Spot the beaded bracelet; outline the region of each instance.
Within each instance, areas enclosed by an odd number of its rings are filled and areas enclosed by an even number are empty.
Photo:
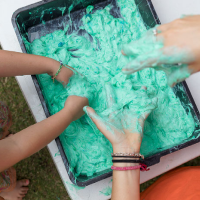
[[[148,166],[146,165],[141,163],[140,165],[132,166],[124,167],[120,167],[112,166],[111,169],[113,170],[124,171],[131,170],[140,169],[140,171],[148,171],[151,169],[146,167]]]
[[[56,73],[52,78],[53,80],[53,84],[56,77],[57,77],[63,66],[63,64],[60,60],[60,66]]]

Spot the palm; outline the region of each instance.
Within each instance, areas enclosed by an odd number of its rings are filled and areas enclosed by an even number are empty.
[[[118,145],[126,147],[127,146],[140,145],[142,139],[144,122],[153,109],[157,106],[157,98],[151,99],[147,96],[146,89],[143,88],[134,92],[135,97],[135,101],[133,101],[126,107],[120,110],[117,110],[109,114],[108,118],[98,116],[92,108],[88,107],[86,111],[89,116],[101,132],[114,146]],[[107,87],[109,95],[107,95],[108,107],[112,107],[115,103],[113,93],[110,87]]]

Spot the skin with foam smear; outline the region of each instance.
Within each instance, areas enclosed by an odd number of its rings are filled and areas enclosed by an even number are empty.
[[[144,34],[142,36],[139,40],[132,42],[123,46],[122,52],[127,56],[129,56],[131,60],[122,70],[124,74],[130,74],[149,67],[153,67],[155,70],[159,70],[164,71],[167,77],[168,85],[171,87],[177,83],[182,81],[189,77],[192,73],[192,70],[188,68],[188,65],[184,63],[190,63],[195,60],[194,56],[189,49],[181,49],[177,47],[173,46],[172,47],[164,48],[163,42],[163,38],[159,36],[156,37],[153,32],[153,29],[156,29],[157,27],[149,30]],[[172,65],[175,63],[180,63],[177,65]]]
[[[179,143],[191,136],[194,130],[194,120],[190,112],[187,114],[173,91],[168,85],[169,82],[164,71],[151,68],[147,68],[130,75],[123,75],[122,68],[132,61],[133,57],[129,56],[123,56],[120,51],[125,44],[135,41],[146,33],[146,29],[134,1],[130,0],[117,0],[122,18],[115,18],[110,14],[111,4],[103,9],[94,12],[92,6],[87,8],[87,13],[82,19],[82,25],[80,28],[86,32],[85,36],[79,36],[76,32],[66,35],[67,25],[65,30],[59,30],[35,40],[30,44],[26,41],[26,47],[30,53],[50,57],[56,60],[62,60],[62,62],[75,68],[78,72],[86,77],[79,79],[79,75],[72,77],[68,86],[64,88],[58,81],[53,84],[51,77],[46,74],[38,76],[50,113],[54,114],[63,108],[66,98],[70,95],[77,95],[89,97],[90,106],[93,107],[97,114],[105,119],[109,118],[110,114],[115,113],[124,109],[133,110],[133,114],[139,112],[142,104],[145,109],[147,105],[151,105],[153,110],[147,119],[144,126],[144,135],[141,148],[141,153],[145,155],[152,154]],[[78,177],[80,174],[90,176],[99,171],[109,168],[112,164],[111,157],[112,147],[108,140],[102,135],[87,115],[80,119],[71,123],[67,129],[62,134],[60,138],[71,168]],[[110,107],[108,106],[107,97],[108,90],[104,88],[108,83],[115,94],[115,103]],[[144,85],[148,88],[144,91],[141,87]],[[88,32],[92,39],[92,43],[88,37]],[[68,51],[71,49],[77,49],[77,51]],[[128,120],[133,118],[128,116]],[[155,102],[152,104],[147,102]]]

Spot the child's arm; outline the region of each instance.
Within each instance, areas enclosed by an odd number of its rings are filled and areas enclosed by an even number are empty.
[[[5,77],[23,75],[27,75],[38,74],[47,73],[51,76],[54,76],[59,68],[60,64],[59,62],[53,59],[41,56],[26,54],[8,51],[0,50],[0,77]],[[70,76],[72,76],[73,72],[64,66],[56,78],[58,80],[62,82],[67,83],[68,80]]]
[[[35,153],[41,149],[62,133],[71,122],[76,120],[83,115],[83,107],[88,104],[88,99],[84,97],[70,96],[67,100],[63,109],[59,112],[45,120],[29,127],[17,133],[12,136],[2,140],[0,140],[0,160],[2,161],[0,164],[0,172],[11,166],[12,166],[21,160]]]

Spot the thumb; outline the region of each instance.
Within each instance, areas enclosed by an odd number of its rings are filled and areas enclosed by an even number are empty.
[[[103,119],[98,115],[96,113],[94,109],[88,106],[85,106],[83,109],[86,114],[87,114],[97,127],[101,132],[102,126],[103,125],[104,125]]]
[[[101,133],[112,143],[114,141],[115,135],[117,132],[117,130],[113,125],[106,121],[97,114],[93,108],[86,106],[82,109],[85,111],[85,112],[90,118],[94,123]]]

